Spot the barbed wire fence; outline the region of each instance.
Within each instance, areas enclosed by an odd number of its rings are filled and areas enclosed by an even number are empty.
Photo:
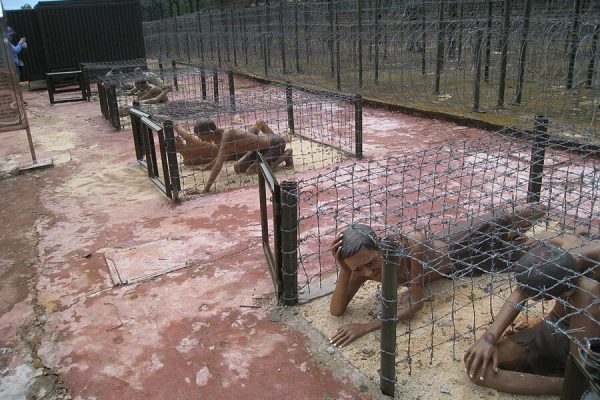
[[[389,333],[382,335],[381,359],[388,364],[380,370],[382,387],[396,387],[396,366],[405,366],[404,371],[420,373],[435,361],[457,360],[470,345],[483,334],[513,290],[518,286],[513,268],[515,260],[538,244],[560,246],[577,260],[578,268],[567,278],[551,278],[547,290],[564,283],[569,288],[576,287],[581,277],[597,277],[600,255],[600,233],[598,148],[590,147],[574,150],[571,144],[554,140],[543,133],[545,121],[536,121],[543,130],[536,133],[508,130],[483,138],[453,141],[443,146],[427,149],[407,156],[342,164],[310,178],[299,180],[292,190],[283,190],[282,196],[295,199],[282,207],[298,208],[297,222],[285,225],[297,234],[297,247],[292,248],[282,242],[282,255],[297,259],[298,268],[295,275],[283,265],[284,277],[297,277],[296,301],[302,293],[318,290],[326,276],[338,270],[329,248],[336,234],[355,224],[371,226],[378,238],[395,238],[405,244],[398,249],[381,244],[385,262],[400,273],[399,258],[416,260],[425,267],[421,279],[426,283],[433,275],[448,278],[426,286],[422,310],[416,318],[407,320],[396,332],[395,305],[406,306],[411,301],[409,295],[396,299],[396,275],[390,281],[382,280],[382,286],[388,286],[386,296],[381,293],[383,315],[379,316]],[[528,301],[518,307],[532,326],[552,308],[552,299],[565,306],[568,311],[556,319],[545,319],[553,332],[566,337],[580,349],[584,347],[582,332],[568,324],[573,317],[582,315],[598,325],[599,293],[593,292],[591,303],[583,306],[571,304],[560,295],[545,296],[545,302]],[[530,272],[545,275],[547,270],[534,267]],[[417,283],[405,277],[404,284],[411,285]],[[524,286],[532,292],[545,290]],[[524,238],[532,242],[528,246],[523,244]],[[558,263],[553,258],[545,264]],[[290,292],[282,296],[289,301]]]
[[[587,137],[598,134],[599,80],[600,3],[583,0],[570,2],[525,0],[481,1],[412,0],[401,3],[381,0],[334,0],[329,2],[290,2],[262,3],[243,8],[211,9],[143,23],[148,57],[159,59],[178,59],[211,64],[253,74],[311,84],[422,109],[488,119],[503,126],[518,124],[543,111],[552,120],[558,134],[567,130]]]

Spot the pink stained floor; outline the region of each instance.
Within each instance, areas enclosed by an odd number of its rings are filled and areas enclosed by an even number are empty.
[[[49,105],[46,92],[27,92],[28,110],[39,159],[54,157],[56,167],[0,180],[0,244],[3,251],[0,272],[0,398],[20,398],[52,392],[55,398],[66,391],[75,399],[350,399],[379,397],[376,384],[363,383],[355,371],[326,351],[326,340],[293,320],[293,310],[285,313],[283,322],[272,316],[275,305],[272,286],[260,242],[260,225],[257,187],[250,187],[203,197],[174,206],[155,188],[135,161],[131,132],[115,132],[101,116],[98,102]],[[448,123],[366,108],[364,112],[364,152],[367,157],[398,155],[419,148],[437,145],[450,138],[483,135],[481,131]],[[185,267],[139,284],[114,287],[104,254],[168,239],[177,243],[171,264]],[[29,160],[25,132],[2,133],[0,156],[23,162]]]

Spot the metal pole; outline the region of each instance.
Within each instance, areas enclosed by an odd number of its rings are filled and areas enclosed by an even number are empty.
[[[170,180],[172,196],[171,199],[176,202],[179,200],[179,192],[181,191],[181,187],[179,169],[175,144],[175,139],[173,131],[173,125],[172,121],[165,121],[163,125],[163,130],[165,138],[165,143],[167,155],[169,176]]]
[[[380,388],[382,393],[388,396],[394,397],[395,391],[396,376],[395,369],[396,347],[397,297],[397,271],[399,264],[399,258],[396,243],[389,241],[383,244],[383,265],[381,285],[382,285],[381,312],[381,339],[380,382]]]
[[[591,88],[593,81],[593,77],[595,70],[595,60],[597,56],[598,46],[598,39],[600,31],[600,23],[595,26],[592,42],[591,56],[588,67],[586,83],[586,88]]]
[[[332,0],[335,7],[334,13],[335,21],[335,37],[336,59],[336,86],[337,90],[341,90],[341,86],[340,59],[340,49],[339,26],[339,17],[337,7],[338,3],[334,0]]]
[[[231,108],[233,112],[236,112],[235,86],[234,77],[234,76],[232,71],[228,71],[228,81],[230,100]]]
[[[580,16],[580,12],[581,0],[575,0],[574,12],[573,21],[573,28],[571,38],[571,50],[570,54],[568,71],[566,88],[569,90],[573,88],[573,82],[574,70],[576,58],[577,51],[579,44],[579,34]]]
[[[218,73],[219,72],[215,71],[213,73],[213,89],[214,101],[215,103],[219,103],[219,78]]]
[[[519,63],[519,74],[517,84],[515,103],[520,104],[522,100],[522,94],[524,81],[525,65],[527,46],[527,37],[529,32],[531,9],[531,0],[525,0],[524,21],[523,28],[523,32],[521,44],[520,58]]]
[[[177,72],[176,61],[174,60],[172,60],[172,72],[174,87],[177,92],[179,89],[177,76]]]
[[[279,16],[280,30],[281,38],[280,36],[281,52],[282,69],[284,76],[286,73],[286,65],[285,42],[285,32],[284,25],[283,8],[284,0],[280,0],[279,5]]]
[[[422,36],[421,57],[421,71],[422,75],[426,75],[426,49],[427,45],[426,40],[427,40],[426,29],[426,15],[425,0],[422,0],[422,4],[421,8],[422,14],[422,22],[421,24]]]
[[[510,31],[510,14],[511,12],[512,0],[504,0],[504,21],[501,42],[500,76],[499,77],[498,104],[499,108],[504,106],[505,98],[505,92],[506,76],[508,56],[508,39]]]
[[[288,124],[288,128],[291,133],[295,133],[295,123],[294,119],[293,100],[292,89],[292,85],[289,81],[287,82],[286,83],[286,102],[287,110]]]
[[[300,73],[299,54],[299,35],[298,14],[298,2],[294,2],[294,27],[295,37],[294,41],[295,49],[295,55],[296,73]]]
[[[444,0],[440,0],[439,3],[438,30],[437,53],[436,61],[435,82],[435,93],[438,94],[440,93],[440,86],[441,72],[443,68],[444,54]]]
[[[476,36],[477,40],[476,42],[475,57],[475,63],[474,86],[474,98],[473,111],[478,112],[480,111],[480,103],[481,71],[481,66],[482,62],[481,58],[483,37],[483,30],[477,28]]]
[[[234,61],[234,65],[237,66],[237,57],[236,46],[235,37],[236,39],[235,30],[234,19],[233,14],[233,10],[230,10],[230,15],[231,35],[231,41],[233,52]]]
[[[375,35],[374,64],[374,82],[377,86],[379,78],[379,53],[380,33],[380,29],[379,22],[381,14],[381,4],[380,0],[375,0],[375,6],[376,8],[374,14],[375,19],[374,23]]]
[[[334,57],[334,16],[333,5],[335,0],[328,0],[329,10],[329,16],[330,28],[329,33],[330,55],[330,65],[331,69],[330,74],[333,80],[335,72]]]
[[[539,202],[541,197],[542,183],[543,174],[544,170],[545,150],[548,144],[549,137],[547,131],[549,120],[543,116],[536,116],[534,121],[535,125],[535,130],[536,136],[532,145],[530,163],[530,168],[528,190],[527,201],[528,203]]]
[[[205,100],[207,99],[207,91],[206,78],[205,69],[203,68],[201,68],[200,77],[201,75],[201,87],[202,99]]]
[[[358,72],[359,88],[362,88],[363,84],[363,33],[362,16],[363,0],[357,0],[357,12],[358,46]]]
[[[493,4],[493,0],[488,0],[487,15],[487,21],[486,44],[485,56],[484,77],[484,82],[488,83],[489,81],[490,70],[491,50],[491,40],[492,18]]]
[[[30,127],[28,124],[26,128],[25,128],[28,141],[28,143],[33,164],[37,164],[37,159],[35,151],[31,132]]]
[[[285,181],[281,183],[281,248],[283,291],[282,299],[285,306],[294,306],[298,304],[297,281],[297,272],[298,268],[297,257],[298,219],[298,184],[293,181]]]
[[[355,156],[360,160],[363,156],[363,151],[362,147],[363,137],[362,114],[362,97],[359,93],[355,97]]]

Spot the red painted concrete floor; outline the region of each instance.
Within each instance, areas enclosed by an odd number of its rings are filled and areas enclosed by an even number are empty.
[[[173,207],[149,181],[136,163],[130,132],[115,132],[101,117],[98,102],[49,105],[46,92],[27,92],[25,96],[39,159],[53,157],[56,167],[0,180],[0,243],[3,255],[0,261],[0,398],[99,399],[356,399],[379,398],[377,384],[365,380],[343,360],[326,352],[327,341],[290,309],[279,318],[260,242],[258,191],[253,187],[202,197]],[[395,155],[440,143],[449,138],[480,135],[480,131],[447,123],[365,108],[364,119],[365,154],[372,157]],[[119,254],[158,240],[175,244],[164,258],[184,264],[184,268],[145,282],[114,288],[104,257],[105,253]],[[23,163],[29,159],[25,132],[1,133],[0,159]]]

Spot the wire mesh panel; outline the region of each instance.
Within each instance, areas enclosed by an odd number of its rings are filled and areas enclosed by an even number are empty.
[[[228,103],[231,97],[229,91],[228,76],[226,72],[208,68],[175,64],[155,70],[143,69],[139,68],[129,73],[124,73],[119,70],[114,70],[98,78],[105,92],[112,92],[114,99],[99,99],[103,108],[103,101],[114,102],[118,118],[121,127],[129,126],[129,110],[135,101],[150,103],[158,102],[153,98],[141,101],[139,90],[135,86],[136,82],[145,81],[149,84],[160,88],[166,92],[166,97],[159,102],[184,102],[188,100],[200,99],[214,103]],[[110,114],[107,118],[111,119]]]
[[[567,353],[571,342],[578,348],[584,348],[584,338],[599,334],[598,311],[600,303],[596,280],[600,261],[600,218],[598,148],[589,146],[575,150],[563,143],[528,133],[508,130],[477,139],[460,140],[405,156],[342,165],[299,182],[298,292],[318,290],[324,276],[337,270],[331,247],[336,235],[360,224],[365,225],[358,230],[378,244],[383,254],[387,251],[383,243],[395,243],[392,248],[397,256],[397,282],[410,288],[399,293],[396,318],[406,322],[398,325],[395,351],[397,374],[425,374],[431,365],[456,368],[455,360],[461,360],[466,350],[489,329],[505,301],[521,313],[519,317],[507,323],[508,329],[502,329],[495,340],[507,340],[525,324],[552,335]],[[542,176],[530,167],[542,151],[546,154]],[[397,301],[387,298],[382,300],[382,309]],[[369,278],[381,280],[381,268]],[[394,376],[392,363],[392,382],[407,381]],[[373,379],[378,379],[377,371],[368,371]],[[532,183],[544,182],[538,190]],[[421,287],[421,294],[415,294],[415,287]]]
[[[147,69],[147,61],[143,58],[136,59],[105,62],[88,62],[80,63],[80,68],[83,73],[85,83],[88,97],[89,99],[95,88],[94,83],[111,71],[126,73],[132,73],[136,68]]]
[[[251,73],[284,78],[401,104],[405,106],[484,119],[495,124],[507,126],[542,112],[558,124],[584,136],[598,135],[598,112],[600,3],[591,1],[565,2],[522,0],[498,1],[476,0],[415,0],[400,2],[377,0],[336,0],[326,2],[295,2],[259,3],[252,7],[229,10],[210,10],[144,23],[148,53],[156,57],[196,60]]]
[[[261,152],[269,161],[277,176],[294,174],[298,172],[320,168],[338,163],[356,154],[356,125],[357,102],[355,98],[286,85],[264,85],[253,81],[241,79],[228,75],[228,87],[236,89],[222,96],[203,98],[199,92],[194,98],[175,99],[163,104],[140,105],[139,109],[151,116],[152,120],[160,124],[170,121],[174,123],[177,136],[177,148],[182,189],[181,198],[208,191],[221,191],[257,182],[256,169],[256,151]],[[215,168],[221,151],[224,155],[219,167]]]

